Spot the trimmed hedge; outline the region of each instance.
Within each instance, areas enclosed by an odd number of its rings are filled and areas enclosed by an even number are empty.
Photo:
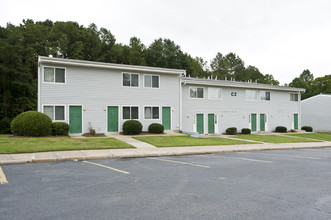
[[[122,126],[123,132],[123,133],[127,135],[140,134],[142,131],[142,125],[139,121],[135,120],[128,120],[123,123],[123,128]]]
[[[242,128],[241,133],[244,134],[251,134],[251,129],[247,128]]]
[[[153,124],[149,125],[148,130],[149,133],[162,134],[164,131],[164,126],[162,124],[156,123],[151,123]]]
[[[236,135],[237,133],[237,128],[235,127],[231,127],[226,129],[226,134],[232,135]]]
[[[286,133],[287,132],[287,128],[284,126],[277,126],[275,131],[277,132]]]
[[[52,135],[56,136],[59,135],[63,135],[67,136],[69,132],[69,125],[67,123],[63,122],[54,122],[52,125]]]
[[[11,125],[11,130],[14,135],[23,136],[48,136],[52,134],[52,120],[46,115],[42,113],[35,111],[28,111],[22,113],[12,120]]]
[[[303,126],[302,125],[301,130],[305,130],[307,132],[312,132],[313,130],[314,129],[310,126]]]

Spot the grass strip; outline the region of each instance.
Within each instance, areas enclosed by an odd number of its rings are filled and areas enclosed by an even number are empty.
[[[167,147],[188,146],[198,146],[219,145],[228,145],[247,144],[253,144],[253,143],[245,141],[229,139],[225,138],[214,137],[212,138],[195,138],[187,136],[150,136],[146,137],[134,137],[135,139],[148,143],[157,147]]]
[[[237,135],[233,137],[245,140],[259,141],[269,143],[292,143],[309,142],[321,142],[317,140],[310,140],[302,138],[297,138],[288,136],[274,135],[262,135],[252,134],[250,135]]]
[[[133,146],[126,143],[113,138],[81,138],[81,139],[66,137],[9,137],[12,135],[0,135],[0,154],[19,153],[43,152],[50,151],[57,151],[76,150],[99,149],[117,149],[134,148]]]

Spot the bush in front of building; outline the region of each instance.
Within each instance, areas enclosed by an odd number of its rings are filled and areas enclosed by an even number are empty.
[[[67,123],[63,122],[54,122],[52,125],[52,135],[57,136],[62,135],[67,136],[69,132],[69,125]]]
[[[287,132],[287,128],[284,126],[277,126],[275,131],[277,132],[286,133]]]
[[[142,125],[139,121],[135,120],[129,120],[124,122],[122,127],[123,131],[123,132],[125,135],[129,135],[140,134],[142,131]]]
[[[244,134],[251,134],[251,129],[247,128],[242,128],[241,133]]]
[[[231,135],[236,135],[237,133],[237,128],[235,127],[231,127],[226,129],[226,134]]]
[[[28,111],[22,113],[13,119],[11,123],[11,130],[14,135],[23,136],[48,136],[52,134],[52,120],[46,115],[42,113],[35,111]]]
[[[303,126],[302,125],[301,130],[305,130],[307,132],[312,132],[313,130],[314,129],[310,126]]]
[[[153,124],[149,125],[148,130],[149,133],[162,134],[164,131],[164,126],[162,124],[156,123],[151,123]]]

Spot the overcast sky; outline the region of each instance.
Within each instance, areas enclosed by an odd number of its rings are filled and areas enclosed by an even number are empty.
[[[209,62],[219,51],[223,54],[233,52],[240,56],[246,66],[252,65],[260,69],[263,74],[271,74],[282,83],[288,83],[295,77],[302,73],[303,69],[308,69],[317,77],[331,74],[331,0],[202,0],[102,0],[87,1],[81,0],[58,0],[54,1],[40,0],[2,0],[0,10],[0,26],[5,27],[8,22],[17,25],[24,19],[30,18],[36,21],[43,21],[47,19],[54,21],[75,21],[82,25],[87,26],[91,23],[95,23],[99,28],[103,27],[111,31],[115,35],[117,42],[128,44],[130,38],[136,36],[147,46],[151,44],[153,40],[161,37],[170,39],[180,46],[183,51],[189,53],[194,57],[198,56]]]

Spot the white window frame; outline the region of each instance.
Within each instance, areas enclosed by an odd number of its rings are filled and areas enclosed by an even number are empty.
[[[65,67],[61,67],[47,66],[43,66],[42,71],[42,82],[48,84],[57,84],[61,85],[62,84],[66,84],[67,82],[66,75],[67,71]],[[53,68],[54,70],[54,82],[45,82],[45,68]],[[55,74],[56,76],[56,69],[64,69],[64,83],[60,82],[56,82],[55,80],[56,78]]]
[[[222,100],[223,96],[223,92],[222,88],[210,87],[208,87],[208,91],[207,98],[213,100]],[[216,89],[220,90],[221,94],[221,97],[219,98],[213,98],[209,97],[209,91],[212,89]]]
[[[143,88],[158,89],[160,89],[160,75],[152,74],[143,74]],[[158,76],[158,87],[152,87],[152,77],[154,76]],[[151,76],[151,87],[146,87],[145,84],[145,76]]]
[[[290,93],[290,101],[293,102],[299,102],[299,94],[297,93]],[[294,95],[294,97],[297,96],[297,100],[292,100],[292,95]]]
[[[67,117],[66,116],[66,105],[64,104],[43,104],[42,107],[42,113],[44,113],[45,115],[44,108],[46,106],[48,107],[49,106],[54,108],[53,114],[53,118],[52,121],[55,122],[65,122]],[[56,120],[55,117],[55,107],[57,107],[58,106],[63,106],[64,108],[64,119],[62,120]]]
[[[121,120],[138,120],[140,119],[139,115],[140,117],[140,110],[138,105],[122,105],[121,107],[121,111],[122,115]],[[137,107],[138,109],[138,118],[136,119],[132,119],[131,110],[132,107]],[[123,108],[126,107],[130,107],[130,118],[128,119],[124,119],[124,110]]]
[[[205,97],[205,88],[203,87],[190,86],[189,89],[189,99],[204,99]],[[198,97],[198,91],[197,90],[198,88],[202,88],[203,90],[203,97],[201,98],[195,97],[191,97],[191,91],[190,93],[191,89],[196,89],[196,93]]]
[[[160,106],[154,105],[145,105],[147,106],[143,106],[143,112],[144,110],[143,114],[144,116],[143,115],[144,120],[160,120],[161,119],[160,112]],[[152,111],[153,106],[154,107],[157,107],[159,112],[159,118],[155,119],[157,118],[154,119],[154,118],[147,119],[145,113],[145,108],[147,107],[151,108]],[[151,113],[153,117],[153,112],[151,111]]]
[[[258,99],[258,93],[259,95],[258,90],[250,89],[246,89],[245,92],[245,97],[246,101],[257,101]],[[248,99],[247,96],[247,91],[255,91],[256,93],[256,99],[252,100],[253,99]]]
[[[126,72],[122,72],[121,77],[121,87],[126,88],[139,88],[140,86],[140,74],[138,73],[132,73]],[[124,74],[130,74],[130,82],[130,86],[124,86],[123,84],[124,76],[123,78]],[[132,74],[137,75],[138,75],[138,86],[133,86],[131,85],[132,83],[131,84],[132,79],[131,76]]]
[[[269,91],[264,90],[260,90],[259,93],[259,100],[262,101],[271,101],[271,92]],[[269,92],[269,97],[270,99],[269,100],[265,100],[261,99],[261,93],[264,92],[266,93]]]

